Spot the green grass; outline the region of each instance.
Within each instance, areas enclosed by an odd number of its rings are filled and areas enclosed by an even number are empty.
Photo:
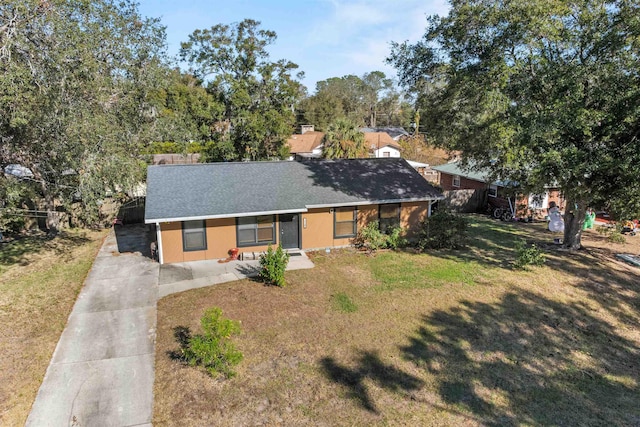
[[[406,253],[382,253],[370,259],[369,265],[374,277],[379,283],[375,289],[384,291],[396,289],[414,289],[439,287],[445,284],[450,283],[469,285],[473,285],[486,269],[473,262],[458,261],[427,254],[418,255]]]
[[[357,311],[358,307],[346,293],[338,293],[331,296],[332,305],[335,310],[347,313],[352,313]]]

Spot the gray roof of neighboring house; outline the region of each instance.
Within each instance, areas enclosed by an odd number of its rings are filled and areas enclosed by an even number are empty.
[[[377,127],[373,128],[365,127],[360,129],[361,132],[385,132],[391,136],[395,140],[401,136],[408,136],[409,134],[404,128],[400,127]]]
[[[147,176],[147,192],[145,219],[147,223],[177,220],[214,218],[290,212],[303,212],[312,207],[361,205],[388,202],[431,200],[442,198],[441,192],[430,184],[403,159],[393,158],[351,159],[305,161],[217,163],[206,164],[149,166]]]
[[[467,168],[463,168],[460,161],[457,161],[431,167],[436,170],[442,173],[453,175],[458,175],[465,178],[482,182],[489,182],[490,178],[489,179],[490,174],[487,169],[475,168],[471,165]],[[490,184],[500,186],[506,186],[515,184],[514,182],[507,180],[495,180]]]

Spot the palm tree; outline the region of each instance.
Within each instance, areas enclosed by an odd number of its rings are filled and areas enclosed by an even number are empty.
[[[344,118],[340,118],[329,125],[325,137],[323,151],[323,156],[328,159],[337,158],[349,158],[368,157],[367,148],[365,145],[364,134],[360,132],[357,125],[353,122]]]

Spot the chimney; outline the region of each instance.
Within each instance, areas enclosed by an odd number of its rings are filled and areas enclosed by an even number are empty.
[[[303,134],[307,132],[314,132],[314,125],[301,125],[300,128],[300,134]]]

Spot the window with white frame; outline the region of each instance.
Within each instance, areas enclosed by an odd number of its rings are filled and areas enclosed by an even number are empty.
[[[547,192],[546,192],[542,194],[530,194],[529,197],[529,208],[534,209],[546,209],[548,205],[548,200],[549,196]]]
[[[266,216],[243,217],[237,219],[237,246],[242,247],[262,245],[271,244],[275,243],[275,223],[273,215],[264,215]]]
[[[461,177],[458,175],[454,175],[452,179],[452,186],[455,187],[460,187]]]
[[[187,221],[183,222],[182,232],[183,236],[183,250],[186,252],[191,251],[206,250],[207,248],[206,232],[205,221],[201,220],[195,221]]]
[[[491,197],[497,197],[498,193],[498,186],[496,185],[490,185],[488,189],[488,196]]]
[[[357,210],[353,207],[345,207],[343,208],[336,208],[334,211],[334,238],[355,237],[357,230]]]

